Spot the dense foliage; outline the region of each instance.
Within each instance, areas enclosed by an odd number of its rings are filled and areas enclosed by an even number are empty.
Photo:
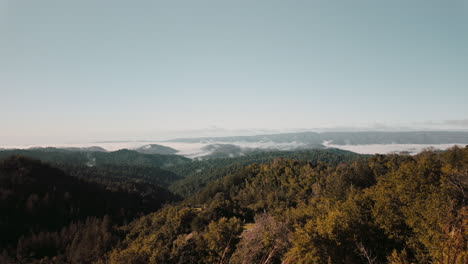
[[[467,263],[467,217],[466,192],[468,172],[468,148],[455,148],[443,153],[424,152],[414,157],[394,155],[376,155],[366,160],[337,165],[315,164],[283,159],[278,159],[268,164],[252,165],[233,174],[213,182],[201,192],[176,206],[171,206],[137,220],[125,228],[127,235],[122,244],[111,251],[106,261],[110,263]]]
[[[93,166],[100,165],[133,166],[158,167],[166,167],[184,163],[190,161],[190,159],[176,155],[149,154],[145,154],[130,150],[125,149],[112,152],[104,152],[100,151],[96,152],[84,151],[69,151],[65,149],[49,148],[44,148],[42,149],[28,149],[24,150],[20,149],[6,150],[0,150],[0,158],[5,158],[14,155],[21,155],[41,160],[53,164],[69,164]]]
[[[404,264],[417,263],[463,264],[468,262],[468,208],[467,204],[468,168],[468,148],[454,148],[444,152],[425,151],[415,156],[402,155],[342,156],[338,153],[325,152],[331,159],[316,159],[285,157],[279,158],[266,155],[252,164],[233,159],[217,159],[185,163],[178,172],[200,169],[202,164],[208,166],[186,178],[199,174],[202,184],[193,186],[194,193],[182,201],[164,206],[127,224],[115,225],[118,215],[109,210],[98,215],[87,213],[87,219],[69,221],[59,229],[40,227],[38,232],[24,230],[16,234],[17,243],[6,248],[0,260],[7,263],[42,261],[44,263],[268,263],[378,263]],[[4,169],[2,182],[21,182],[25,165],[20,165],[12,173]],[[2,189],[0,197],[27,197],[27,188]],[[27,217],[27,198],[15,198],[20,207],[18,217]],[[10,163],[16,164],[21,158],[6,160],[7,168],[11,168]],[[2,219],[1,224],[16,225],[10,219]],[[98,179],[100,174],[89,170],[92,178]],[[27,221],[32,226],[37,225],[35,220],[18,220]],[[56,214],[60,216],[60,212],[49,212],[49,217]],[[15,192],[25,189],[23,196]],[[205,180],[202,171],[209,172]],[[95,204],[96,208],[107,205]],[[60,177],[70,179],[62,173]]]
[[[157,210],[164,203],[176,200],[176,196],[164,189],[155,185],[147,184],[138,184],[138,182],[122,181],[120,187],[113,181],[101,180],[100,184],[90,181],[86,181],[69,175],[60,170],[32,159],[15,156],[0,162],[0,246],[11,252],[16,247],[16,257],[21,258],[31,256],[54,256],[58,248],[50,245],[50,241],[40,246],[42,242],[53,237],[54,245],[65,247],[66,243],[58,243],[66,236],[69,243],[73,242],[75,234],[82,229],[83,221],[87,223],[102,222],[101,218],[106,216],[116,224],[124,224],[138,216]],[[74,169],[76,174],[89,174],[89,168],[81,166]],[[106,221],[106,229],[109,225],[109,221]],[[49,232],[58,232],[53,235]],[[65,231],[59,232],[63,227]],[[58,240],[54,238],[62,237]]]
[[[124,186],[128,184],[145,184],[149,186],[162,187],[166,188],[173,183],[183,179],[183,178],[169,171],[155,167],[137,166],[131,166],[103,165],[90,167],[88,166],[68,164],[55,165],[71,175],[85,180],[99,183],[106,186],[109,189],[113,189],[113,190],[121,188],[128,189],[128,190],[132,188]]]
[[[20,155],[38,159],[51,164],[55,167],[62,170],[71,176],[77,177],[86,181],[97,183],[104,186],[107,190],[116,191],[121,191],[138,195],[143,196],[148,200],[174,200],[178,198],[166,189],[173,183],[182,179],[182,177],[168,170],[162,168],[159,166],[173,166],[177,164],[190,162],[190,160],[177,155],[161,155],[155,154],[149,155],[141,154],[137,152],[128,150],[124,150],[113,152],[102,152],[64,149],[50,148],[44,148],[42,149],[14,150],[6,150],[0,151],[0,157],[7,157],[11,155]]]
[[[185,197],[189,196],[199,191],[209,183],[225,176],[233,173],[246,165],[257,163],[258,164],[267,163],[277,158],[285,158],[306,161],[315,164],[319,162],[336,165],[342,162],[349,162],[365,158],[365,156],[348,151],[336,149],[325,149],[321,150],[280,151],[262,151],[252,152],[240,157],[230,158],[214,158],[198,160],[166,168],[186,178],[175,182],[170,187],[171,191]]]

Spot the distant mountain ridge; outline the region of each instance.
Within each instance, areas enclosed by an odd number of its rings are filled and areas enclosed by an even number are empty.
[[[135,151],[126,149],[110,152],[94,152],[72,151],[64,149],[47,148],[43,149],[12,149],[0,151],[0,159],[15,155],[21,155],[37,159],[54,164],[75,164],[86,165],[90,167],[104,165],[133,166],[158,167],[162,168],[191,161],[190,159],[177,155],[147,154],[140,153]]]
[[[366,132],[305,132],[248,136],[216,137],[188,138],[179,138],[166,141],[169,142],[197,143],[224,142],[228,143],[241,142],[262,142],[285,143],[293,142],[303,144],[320,144],[327,142],[337,145],[352,145],[375,144],[450,144],[454,143],[463,144],[468,144],[468,132],[448,131],[419,131],[397,132],[381,132],[370,131]]]
[[[45,151],[54,152],[61,152],[59,151],[68,152],[68,151],[75,152],[108,152],[107,150],[101,147],[97,146],[92,146],[90,147],[33,147],[28,149],[31,150]],[[0,149],[0,150],[4,150],[5,149]]]

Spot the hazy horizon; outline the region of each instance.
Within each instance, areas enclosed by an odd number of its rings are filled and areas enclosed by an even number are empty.
[[[468,130],[468,5],[466,1],[354,1],[345,3],[334,1],[233,1],[140,1],[136,2],[118,1],[22,1],[0,0],[0,125],[0,146],[22,144],[48,144],[113,140],[157,140],[191,136],[213,136],[305,131],[310,130]]]
[[[209,138],[228,137],[245,136],[268,135],[309,132],[323,133],[328,132],[416,132],[420,131],[429,132],[437,131],[458,132],[468,132],[468,128],[453,127],[441,128],[437,125],[424,127],[418,126],[411,127],[407,126],[401,127],[388,127],[377,125],[366,127],[345,127],[315,128],[307,129],[303,128],[297,129],[254,129],[256,128],[234,130],[215,127],[205,129],[193,130],[157,131],[139,136],[136,134],[131,134],[127,136],[112,136],[106,135],[99,137],[92,137],[86,138],[82,137],[41,141],[41,140],[0,142],[0,148],[4,148],[32,146],[66,146],[72,144],[85,144],[91,146],[95,143],[107,143],[130,142],[160,142],[177,139],[190,138]]]
[[[325,149],[329,148],[346,150],[362,154],[408,153],[414,155],[428,149],[439,150],[446,150],[456,146],[463,148],[468,145],[468,130],[462,131],[451,130],[453,131],[440,130],[424,131],[418,130],[368,131],[351,129],[346,132],[329,130],[325,129],[320,131],[309,131],[293,132],[289,131],[265,133],[264,130],[242,134],[240,130],[235,134],[228,134],[212,136],[214,131],[208,134],[195,135],[184,137],[173,137],[168,140],[152,140],[148,139],[128,140],[81,141],[41,144],[13,144],[0,146],[0,150],[27,149],[47,148],[72,149],[83,151],[117,151],[125,149],[139,152],[154,148],[158,151],[161,146],[172,148],[173,154],[184,156],[188,158],[202,158],[219,153],[232,157],[247,155],[252,152],[265,151],[295,151]],[[141,152],[149,155],[154,152]]]

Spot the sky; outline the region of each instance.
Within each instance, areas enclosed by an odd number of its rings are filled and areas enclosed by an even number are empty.
[[[82,0],[78,1],[50,0],[0,0],[0,145],[115,140],[160,139],[185,132],[204,135],[321,129],[366,128],[370,129],[401,128],[468,129],[468,0],[319,1],[262,1],[186,0],[156,1]]]

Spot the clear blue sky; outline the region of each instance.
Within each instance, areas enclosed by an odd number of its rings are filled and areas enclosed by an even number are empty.
[[[126,1],[0,0],[0,144],[39,143],[90,140],[156,138],[161,131],[192,130],[217,127],[236,130],[250,128],[281,129],[356,126],[379,124],[408,124],[464,120],[468,119],[468,0],[321,1],[202,1]]]

